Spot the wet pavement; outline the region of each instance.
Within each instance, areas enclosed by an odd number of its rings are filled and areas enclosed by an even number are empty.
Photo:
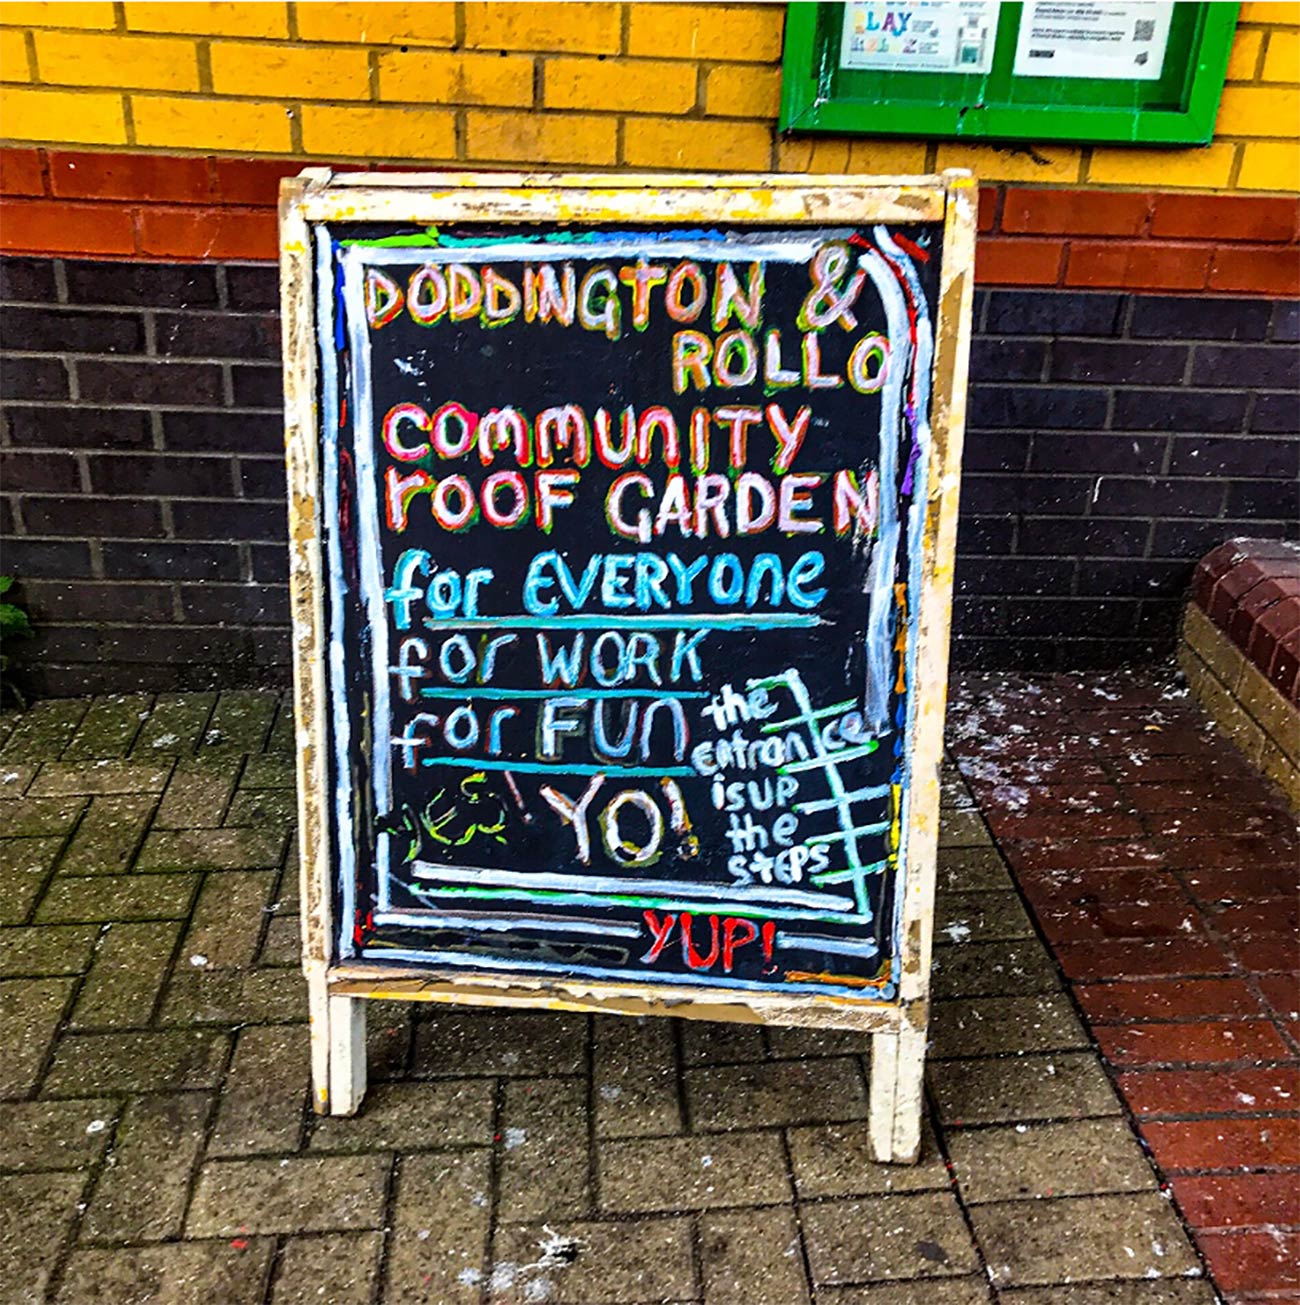
[[[357,1120],[318,1120],[309,1112],[304,987],[298,974],[291,721],[280,695],[237,692],[46,701],[0,724],[0,1011],[0,1301],[174,1305],[312,1302],[771,1305],[961,1305],[998,1299],[1028,1305],[1207,1305],[1219,1290],[1230,1301],[1297,1300],[1296,842],[1294,820],[1185,699],[1158,677],[998,677],[956,685],[942,840],[925,1151],[914,1169],[873,1165],[865,1139],[867,1038],[661,1020],[457,1010],[377,1003],[370,1016],[371,1091]]]

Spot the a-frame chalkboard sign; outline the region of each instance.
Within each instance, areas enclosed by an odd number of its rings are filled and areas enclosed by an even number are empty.
[[[308,171],[283,185],[281,239],[305,967],[309,983],[316,1110],[350,1115],[365,1092],[364,998],[391,998],[848,1028],[873,1033],[869,1128],[880,1159],[909,1162],[918,1151],[953,554],[966,383],[976,188],[966,173],[940,177],[367,175]]]

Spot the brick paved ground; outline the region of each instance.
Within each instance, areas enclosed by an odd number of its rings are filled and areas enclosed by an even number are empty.
[[[315,1120],[307,1106],[303,987],[297,974],[290,723],[277,696],[230,693],[44,702],[0,726],[0,1007],[5,1013],[0,1084],[0,1302],[220,1305],[363,1302],[762,1305],[959,1305],[998,1299],[1022,1305],[1207,1305],[1216,1298],[1170,1200],[1133,1134],[1094,1044],[963,783],[947,786],[927,1143],[916,1169],[879,1168],[866,1158],[863,1039],[683,1023],[379,1006],[370,1015],[371,1094],[358,1120]],[[1296,1118],[1275,1113],[1195,1125],[1144,1124],[1160,1161],[1178,1168],[1212,1166],[1218,1131],[1251,1130],[1229,1146],[1263,1170],[1288,1153],[1269,1149]],[[1108,830],[1121,841],[1181,818],[1176,881],[1191,911],[1201,847],[1224,844],[1210,810],[1193,819],[1176,802],[1192,763],[1160,771],[1152,745],[1150,782],[1175,804]],[[965,738],[962,757],[1032,894],[1051,881],[1051,860],[1027,861],[1024,849],[1070,845],[993,795],[979,739]],[[1266,988],[1233,973],[1242,1005],[1206,1028],[1276,1062],[1292,1057],[1291,1033],[1257,1004]],[[1233,936],[1261,970],[1272,943],[1232,907],[1207,907],[1173,945],[1221,961]],[[1186,1208],[1248,1211],[1271,1199],[1264,1184],[1174,1179]],[[1244,1290],[1242,1272],[1265,1263],[1273,1235],[1241,1232],[1203,1242],[1231,1290]],[[1083,978],[1087,951],[1124,975],[1157,943],[1061,945],[1072,976]],[[1220,1090],[1186,1075],[1165,1082],[1146,1069],[1119,1079],[1153,1084],[1164,1108]],[[1097,1018],[1124,1018],[1141,993],[1087,983],[1076,990]],[[1098,1029],[1117,1062],[1175,1020]],[[1228,774],[1195,731],[1170,727],[1161,738],[1194,740],[1210,782]],[[1239,1090],[1267,1103],[1271,1069],[1236,1071]],[[1265,883],[1277,860],[1238,867],[1239,882]],[[1069,817],[1071,792],[1051,792],[1047,820]],[[1064,749],[1076,784],[1087,758]],[[1106,765],[1113,780],[1128,762],[1122,749]],[[1061,919],[1093,918],[1066,899]],[[1273,832],[1277,813],[1264,803],[1256,814]]]
[[[1296,919],[1300,861],[1294,816],[1212,727],[1177,682],[1160,675],[1097,677],[969,677],[961,684],[950,716],[954,750],[981,810],[1060,963],[1148,1149],[1167,1180],[1221,1291],[1232,1301],[1300,1301],[1300,931]]]

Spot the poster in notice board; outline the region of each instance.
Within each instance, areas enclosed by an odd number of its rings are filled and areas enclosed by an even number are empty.
[[[932,888],[938,737],[917,773],[917,728],[941,720],[953,509],[960,421],[953,422],[953,367],[964,371],[964,325],[953,317],[952,214],[937,180],[937,203],[825,209],[779,205],[773,221],[657,217],[653,202],[597,220],[356,220],[356,203],[307,228],[313,296],[315,566],[321,649],[313,730],[321,745],[321,835],[328,848],[328,933],[313,944],[334,975],[427,976],[445,986],[486,981],[572,996],[604,990],[790,1011],[803,1003],[896,1010],[906,993],[908,888]]]

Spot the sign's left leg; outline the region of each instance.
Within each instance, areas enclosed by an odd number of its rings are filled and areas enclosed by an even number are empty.
[[[923,1098],[923,1077],[926,1034],[905,1025],[897,1033],[873,1034],[870,1080],[869,1127],[873,1152],[878,1161],[903,1164],[915,1163],[919,1155]]]
[[[354,1115],[359,1108],[366,1089],[365,1005],[363,999],[330,994],[323,966],[308,966],[308,974],[313,1108],[318,1115]]]

